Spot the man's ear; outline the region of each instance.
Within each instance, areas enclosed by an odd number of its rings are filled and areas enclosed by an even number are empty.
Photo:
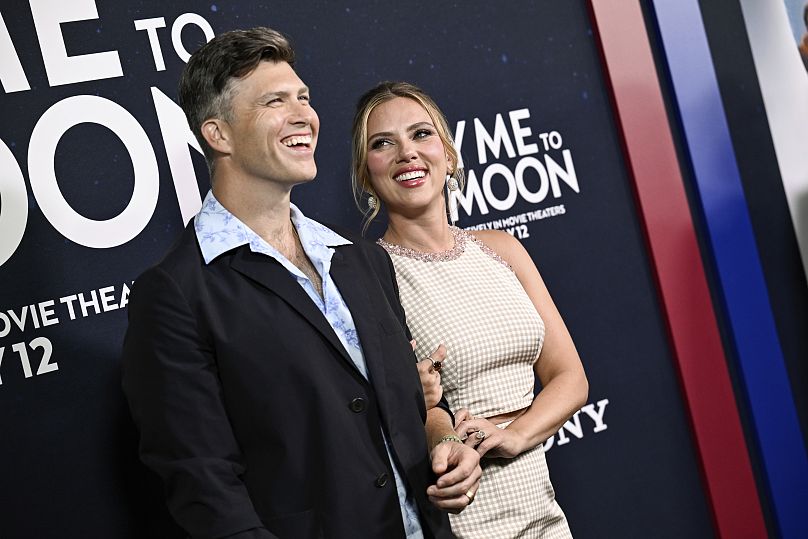
[[[223,120],[216,118],[212,118],[203,122],[201,126],[201,131],[202,135],[210,147],[216,152],[224,154],[230,154],[232,149],[231,144],[232,140],[230,134],[229,125]]]

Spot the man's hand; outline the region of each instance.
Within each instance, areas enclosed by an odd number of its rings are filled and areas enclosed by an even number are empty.
[[[424,394],[426,407],[428,409],[435,407],[441,399],[443,390],[441,384],[440,369],[443,363],[446,359],[447,352],[443,344],[440,344],[436,350],[431,353],[428,357],[418,362],[417,366]]]
[[[457,514],[473,501],[479,487],[479,481],[482,473],[479,463],[479,454],[472,448],[454,441],[445,441],[435,446],[431,453],[432,467],[433,471],[438,477],[436,484],[428,487],[427,492],[430,502],[440,509]]]

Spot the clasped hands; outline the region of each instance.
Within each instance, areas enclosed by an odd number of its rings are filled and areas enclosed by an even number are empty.
[[[431,503],[437,507],[452,513],[459,513],[472,502],[477,492],[481,475],[480,460],[483,456],[513,458],[525,450],[525,442],[519,434],[512,430],[499,428],[485,418],[474,418],[468,410],[464,408],[456,412],[454,430],[462,442],[445,441],[436,445],[431,452],[432,468],[437,477],[437,482],[426,490]],[[424,392],[425,403],[428,410],[438,404],[442,396],[440,369],[446,360],[446,349],[442,344],[427,357],[418,362],[417,366]],[[414,340],[411,344],[415,347]]]
[[[472,502],[477,492],[481,475],[480,460],[483,456],[513,458],[522,452],[525,444],[520,435],[507,429],[501,429],[486,419],[472,417],[467,409],[460,409],[456,415],[455,432],[464,442],[446,441],[438,444],[431,453],[433,471],[438,477],[436,484],[428,487],[427,492],[430,500],[435,506],[452,513],[459,513]]]
[[[443,441],[435,446],[431,452],[432,469],[437,477],[436,483],[427,487],[427,494],[431,503],[441,509],[455,514],[460,512],[472,503],[479,487],[479,483],[482,472],[479,463],[480,456],[475,450],[465,444],[454,441]]]
[[[462,408],[455,413],[455,432],[463,440],[465,445],[475,449],[480,456],[492,457],[513,458],[525,451],[527,443],[519,433],[512,429],[498,427],[484,418],[474,418],[468,409]]]

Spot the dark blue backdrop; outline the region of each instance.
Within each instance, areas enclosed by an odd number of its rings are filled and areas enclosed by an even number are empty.
[[[585,2],[524,2],[501,5],[477,1],[428,5],[412,2],[166,2],[136,1],[97,3],[98,18],[61,24],[68,55],[118,50],[124,76],[50,87],[30,8],[22,2],[0,9],[31,90],[3,94],[0,140],[10,149],[25,177],[29,203],[27,225],[19,247],[0,268],[0,312],[19,314],[24,306],[52,300],[58,325],[13,327],[0,340],[5,350],[0,369],[0,422],[3,426],[0,537],[167,537],[160,488],[136,460],[136,437],[120,390],[118,356],[126,321],[124,308],[70,319],[63,298],[112,286],[107,295],[120,304],[125,286],[169,247],[183,224],[150,86],[173,99],[182,63],[171,44],[170,26],[182,13],[195,12],[217,32],[265,24],[290,34],[299,52],[297,70],[310,87],[322,124],[317,154],[319,179],[295,192],[294,200],[312,217],[359,230],[360,216],[351,199],[349,183],[349,129],[355,99],[370,86],[383,79],[409,80],[425,88],[441,105],[452,123],[466,121],[462,153],[468,171],[473,171],[481,185],[486,168],[496,164],[513,173],[526,155],[509,157],[505,151],[481,164],[477,156],[474,120],[493,134],[498,114],[515,145],[509,111],[529,110],[520,125],[532,131],[523,141],[539,148],[532,156],[547,166],[547,155],[571,175],[562,155],[567,150],[578,190],[561,181],[558,198],[551,192],[539,203],[519,195],[505,210],[461,212],[460,226],[471,226],[563,205],[564,213],[528,222],[517,232],[536,261],[573,335],[590,379],[590,412],[602,412],[599,432],[590,414],[582,413],[552,442],[548,455],[553,480],[576,537],[710,537],[713,532],[662,320]],[[125,244],[105,249],[89,248],[67,239],[44,215],[32,191],[28,174],[29,142],[34,126],[49,107],[68,97],[83,94],[103,97],[127,109],[149,136],[159,167],[159,200],[146,228]],[[132,162],[124,144],[105,126],[83,123],[67,131],[58,144],[54,163],[60,191],[76,212],[95,220],[111,219],[125,209],[135,187]],[[58,370],[26,378],[15,343],[29,343],[40,336],[50,340]],[[167,27],[157,30],[167,70],[157,72],[146,32],[135,30],[133,21],[164,16]],[[507,174],[490,175],[491,197],[503,201],[509,192]],[[193,51],[205,39],[202,30],[190,24],[181,34],[186,48]],[[206,169],[199,153],[190,149],[202,197],[208,188]],[[525,189],[535,194],[541,185],[540,174],[529,167],[524,174]],[[539,135],[555,130],[562,144],[546,151]],[[28,347],[34,372],[43,351]],[[76,9],[93,1],[72,2]]]

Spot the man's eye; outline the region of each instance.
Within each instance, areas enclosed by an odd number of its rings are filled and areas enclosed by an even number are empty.
[[[300,100],[308,103],[309,101],[310,103],[311,99],[309,95],[301,95],[297,98]]]

